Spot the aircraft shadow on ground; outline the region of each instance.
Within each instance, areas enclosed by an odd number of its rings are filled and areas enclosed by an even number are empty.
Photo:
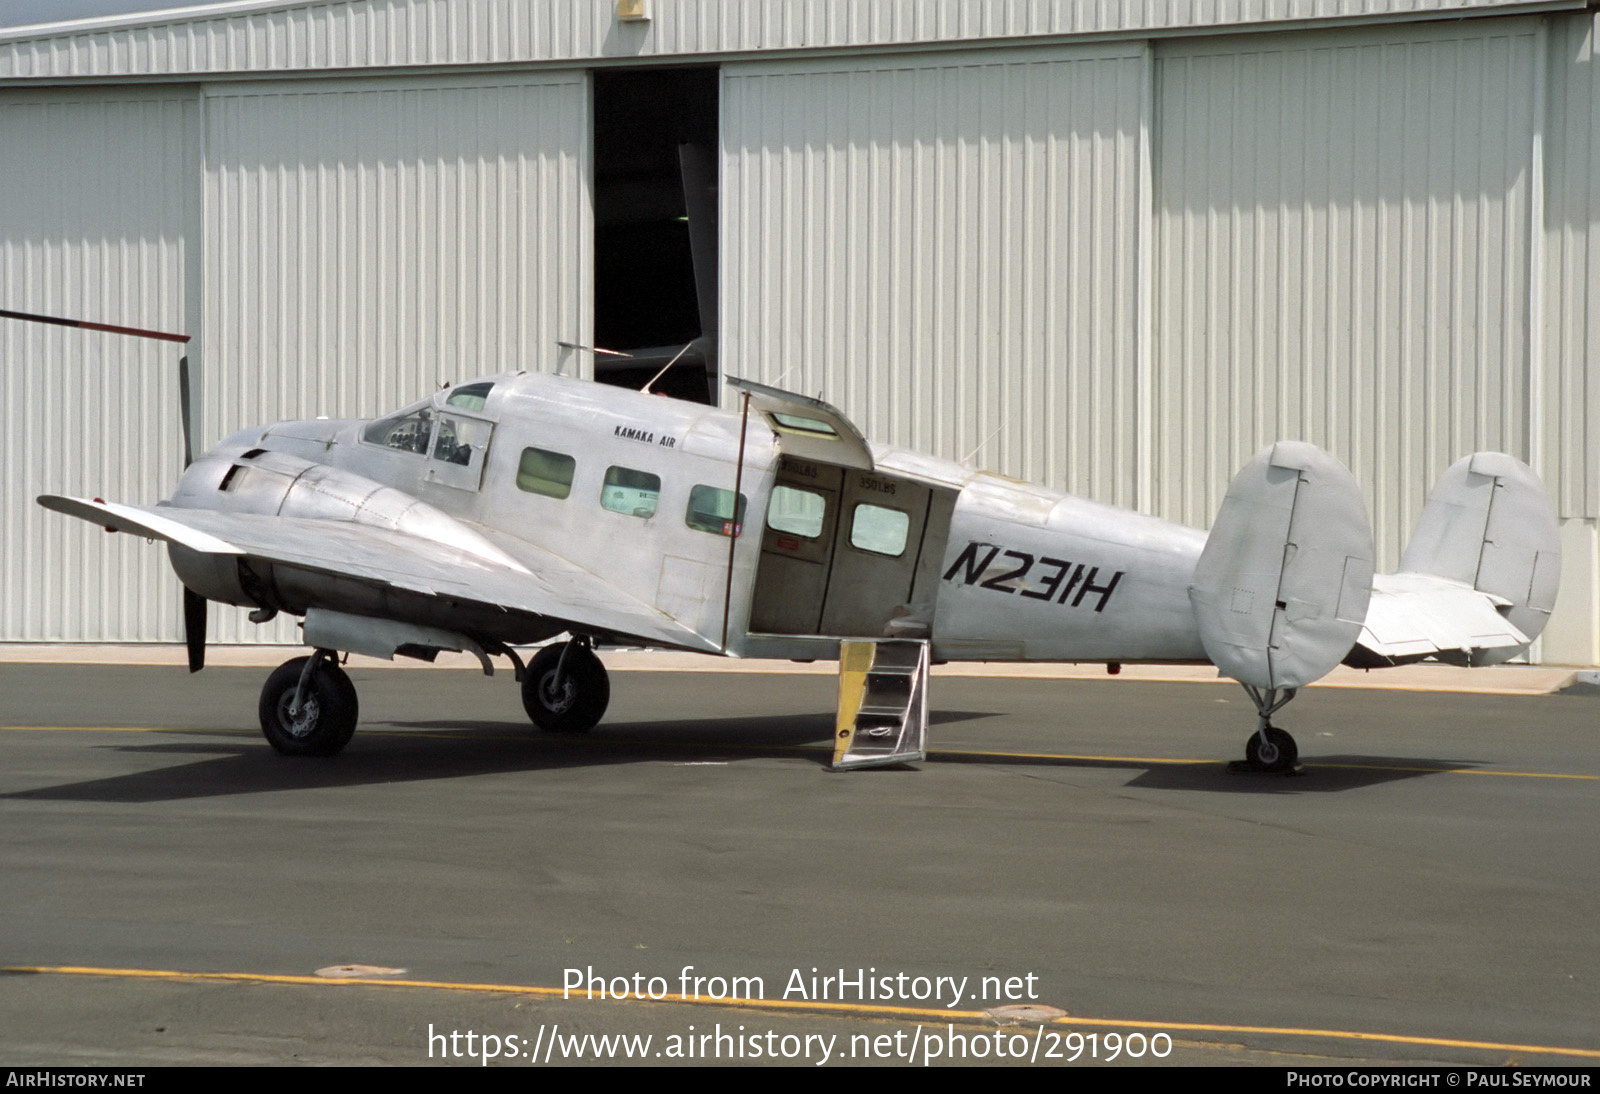
[[[820,767],[828,764],[834,720],[828,713],[608,724],[590,735],[565,736],[542,733],[523,724],[472,720],[453,721],[379,722],[363,729],[344,753],[329,759],[291,759],[275,755],[261,738],[241,733],[186,740],[93,746],[145,756],[206,757],[178,765],[0,795],[6,800],[51,800],[142,803],[289,790],[334,788],[653,761],[736,762],[765,758],[805,758]],[[1344,791],[1484,765],[1474,761],[1341,755],[1310,758],[1296,776],[1233,771],[1226,762],[1202,763],[1142,759],[1008,754],[988,744],[981,750],[936,746],[928,759],[929,766],[997,764],[1062,769],[1111,769],[1137,772],[1126,785],[1145,789],[1278,794]],[[988,718],[989,712],[945,710],[929,716],[935,726]]]
[[[735,762],[766,757],[805,758],[820,766],[829,762],[833,715],[810,714],[672,721],[612,723],[590,734],[566,736],[541,732],[527,724],[474,720],[371,723],[361,729],[344,752],[333,758],[289,758],[276,755],[261,737],[244,733],[204,736],[193,730],[172,730],[173,735],[190,734],[190,740],[150,742],[150,736],[166,736],[168,731],[152,730],[137,743],[92,746],[141,756],[208,757],[179,765],[0,795],[3,800],[50,800],[140,803],[289,790],[331,788],[661,760]],[[942,711],[929,719],[939,725],[990,716],[983,712]]]
[[[1148,767],[1126,785],[1134,787],[1163,790],[1196,790],[1248,794],[1293,794],[1341,792],[1451,772],[1475,770],[1487,766],[1480,761],[1461,761],[1431,758],[1333,755],[1303,758],[1300,771],[1292,773],[1264,773],[1238,769],[1242,764],[1164,764]]]

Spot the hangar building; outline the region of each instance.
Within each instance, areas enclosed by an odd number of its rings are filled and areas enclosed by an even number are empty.
[[[1600,14],[1584,0],[246,0],[195,9],[0,31],[0,307],[185,332],[202,382],[202,442],[265,420],[376,415],[471,375],[527,368],[593,374],[597,357],[558,343],[658,350],[702,335],[704,368],[777,384],[830,400],[873,436],[1206,528],[1233,472],[1259,447],[1281,437],[1318,442],[1351,467],[1371,504],[1381,569],[1393,568],[1431,484],[1450,462],[1479,448],[1504,449],[1532,463],[1554,495],[1565,538],[1564,590],[1537,655],[1548,662],[1600,663],[1600,346]],[[182,459],[173,346],[9,321],[1,323],[0,641],[178,641],[180,597],[161,550],[44,512],[31,499],[46,491],[150,503],[169,491]],[[294,640],[287,623],[254,629],[238,610],[213,608],[216,641]],[[601,359],[603,379],[638,380]]]

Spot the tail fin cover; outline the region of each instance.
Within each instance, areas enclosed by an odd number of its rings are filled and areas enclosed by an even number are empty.
[[[1339,461],[1315,446],[1304,442],[1280,442],[1259,452],[1233,479],[1199,560],[1190,593],[1204,649],[1223,673],[1246,684],[1264,688],[1296,688],[1319,678],[1341,662],[1360,634],[1372,586],[1373,539],[1359,485]]]

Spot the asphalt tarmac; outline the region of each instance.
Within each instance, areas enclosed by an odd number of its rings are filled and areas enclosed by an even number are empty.
[[[508,675],[355,669],[363,722],[350,748],[332,760],[284,760],[269,750],[255,722],[264,669],[0,664],[0,1064],[413,1063],[508,1064],[640,1062],[1086,1064],[1137,1064],[1587,1063],[1600,1062],[1600,739],[1600,688],[1529,697],[1309,688],[1276,719],[1298,738],[1305,769],[1292,777],[1230,772],[1255,719],[1242,693],[1224,684],[935,678],[930,760],[914,768],[833,774],[825,769],[836,683],[830,676],[616,672],[608,719],[586,738],[553,738],[528,726]],[[574,980],[628,997],[590,1000]],[[356,983],[317,974],[355,965]]]

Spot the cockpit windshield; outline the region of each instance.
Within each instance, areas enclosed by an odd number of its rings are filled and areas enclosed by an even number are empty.
[[[431,407],[423,405],[371,423],[363,432],[363,438],[366,442],[416,454],[425,454],[429,451],[434,425],[434,413]]]

